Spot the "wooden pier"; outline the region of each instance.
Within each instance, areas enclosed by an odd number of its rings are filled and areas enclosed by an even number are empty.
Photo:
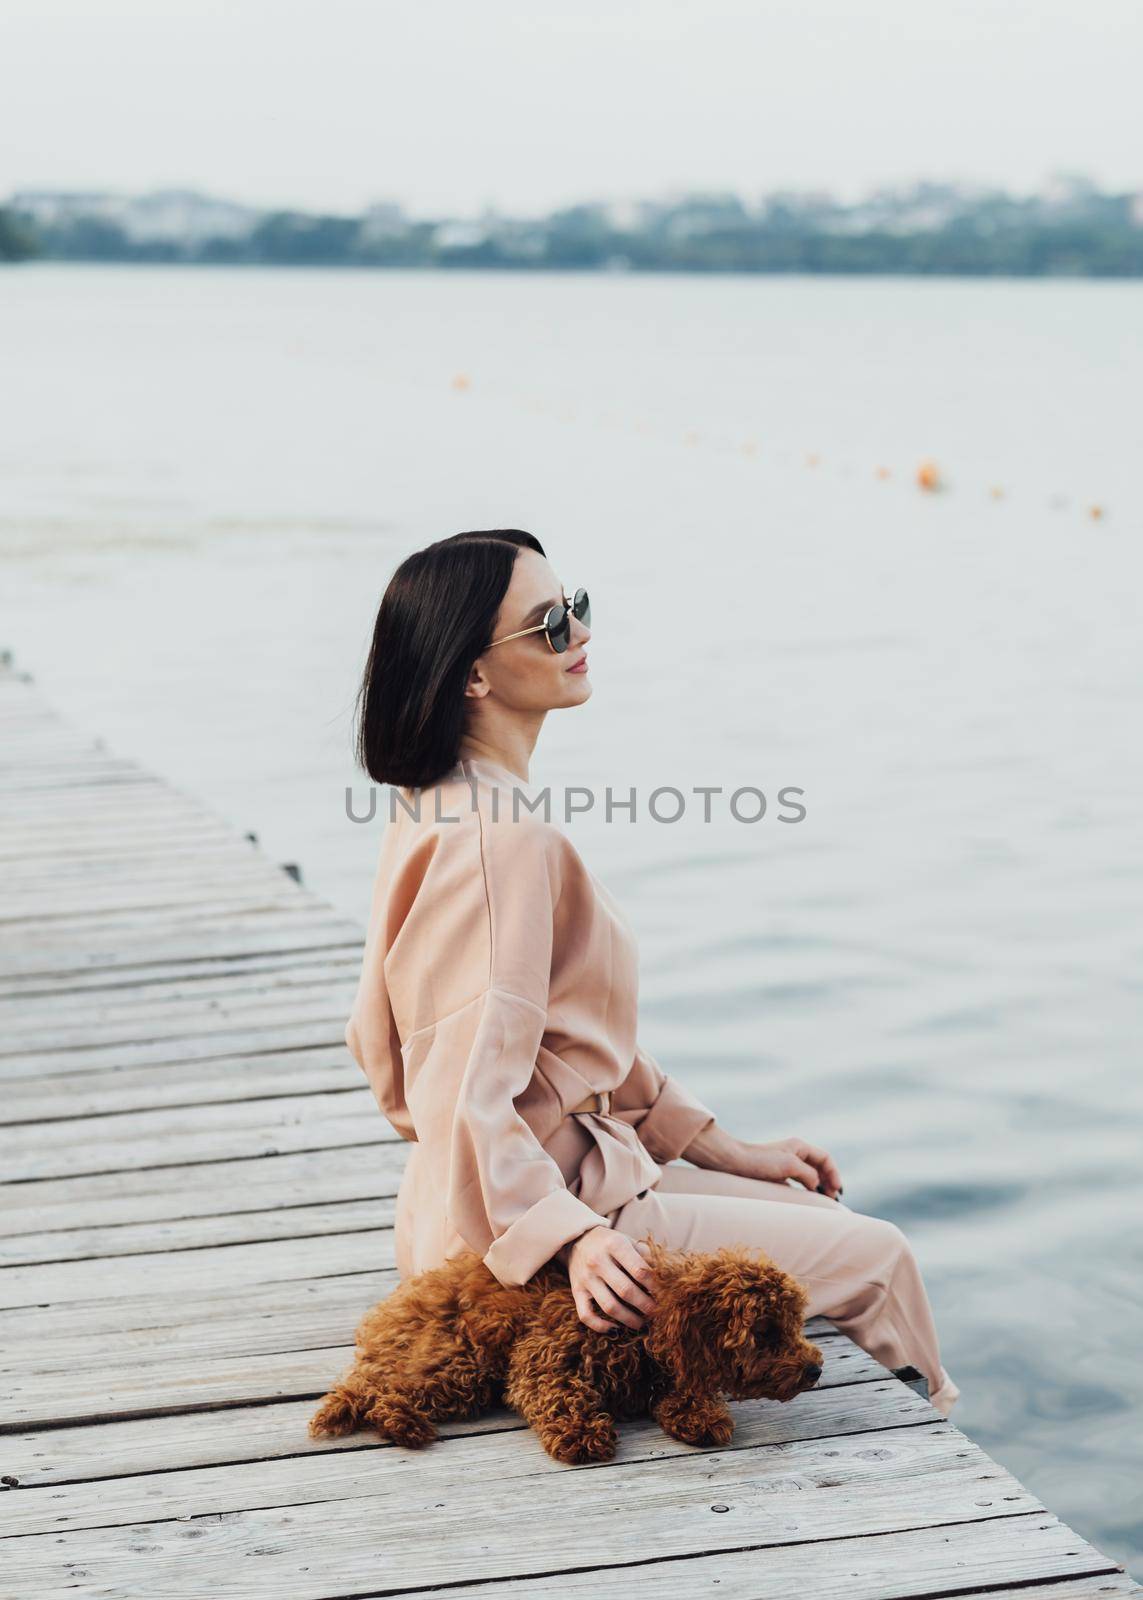
[[[391,1218],[405,1148],[379,1114],[341,1035],[358,970],[362,933],[200,804],[68,726],[10,665],[0,668],[0,1553],[1,1600],[103,1597],[318,1600],[477,1589],[482,1595],[747,1600],[858,1600],[1042,1592],[1056,1600],[1143,1594],[1118,1565],[1073,1532],[955,1426],[820,1318],[809,1325],[827,1357],[822,1386],[789,1404],[739,1403],[733,1446],[712,1451],[675,1444],[651,1423],[625,1425],[617,1461],[588,1469],[557,1466],[510,1412],[453,1425],[424,1453],[382,1446],[368,1435],[317,1444],[305,1432],[314,1401],[347,1364],[358,1317],[395,1283]]]

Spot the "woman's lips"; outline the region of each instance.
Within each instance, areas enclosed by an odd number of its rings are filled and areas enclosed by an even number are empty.
[[[585,654],[575,665],[566,669],[569,673],[580,673],[586,671],[587,667],[587,658]]]

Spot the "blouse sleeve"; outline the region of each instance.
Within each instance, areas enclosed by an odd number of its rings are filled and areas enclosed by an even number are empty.
[[[569,1191],[559,1166],[545,1150],[513,1103],[531,1083],[547,1022],[555,905],[559,892],[559,855],[545,825],[532,820],[491,822],[481,816],[480,823],[442,840],[390,956],[390,992],[411,1009],[401,1029],[405,1094],[425,1162],[444,1199],[449,1222],[504,1285],[524,1284],[562,1245],[608,1220]]]
[[[697,1133],[715,1121],[715,1114],[677,1081],[663,1072],[654,1058],[637,1043],[633,1064],[627,1078],[612,1096],[611,1108],[636,1128],[641,1143],[655,1161],[663,1164],[681,1156]]]

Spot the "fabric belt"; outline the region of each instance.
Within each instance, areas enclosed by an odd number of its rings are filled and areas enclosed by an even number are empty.
[[[587,1097],[578,1105],[572,1108],[569,1114],[576,1114],[584,1112],[594,1112],[606,1115],[610,1115],[611,1097],[611,1091],[597,1091]]]

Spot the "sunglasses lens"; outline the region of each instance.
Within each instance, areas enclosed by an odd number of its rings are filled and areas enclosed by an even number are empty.
[[[560,654],[566,651],[570,642],[570,614],[567,608],[561,604],[549,611],[546,623],[548,637],[555,651]]]
[[[573,602],[573,608],[575,616],[586,625],[590,623],[590,606],[588,594],[585,588],[580,588],[576,592]]]

